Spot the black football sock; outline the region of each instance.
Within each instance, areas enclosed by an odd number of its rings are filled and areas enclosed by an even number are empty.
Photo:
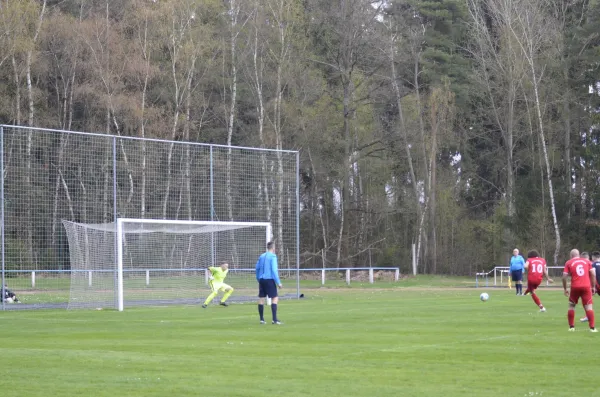
[[[273,321],[276,322],[278,321],[277,316],[277,304],[272,304],[271,306]]]
[[[264,306],[263,304],[259,304],[258,306],[258,310],[261,322],[262,321],[264,321]]]

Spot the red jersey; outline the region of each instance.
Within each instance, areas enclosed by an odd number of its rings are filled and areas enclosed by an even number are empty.
[[[543,280],[543,275],[545,274],[546,264],[546,259],[539,257],[533,258],[527,258],[528,264],[528,274],[527,278],[528,282],[532,282],[539,283]]]
[[[590,275],[589,275],[592,263],[588,260],[583,258],[573,258],[566,262],[564,269],[564,273],[568,273],[571,277],[571,288],[591,288],[590,279]]]

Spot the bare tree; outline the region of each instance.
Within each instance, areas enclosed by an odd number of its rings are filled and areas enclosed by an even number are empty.
[[[154,16],[147,10],[142,8],[141,12],[142,16],[138,22],[137,31],[137,43],[143,62],[143,69],[141,87],[141,98],[139,122],[139,129],[141,138],[146,138],[146,126],[148,122],[147,109],[148,88],[150,80],[153,74],[151,67],[151,57],[153,50],[151,39],[149,36],[149,29],[150,19]],[[146,141],[142,139],[141,144],[141,163],[140,200],[140,218],[145,219],[147,208],[146,202],[147,198],[147,146]]]
[[[191,86],[191,81],[193,77],[195,69],[196,55],[195,51],[186,45],[190,37],[191,25],[196,17],[195,12],[195,7],[183,1],[171,9],[171,16],[168,48],[169,48],[171,76],[173,87],[173,115],[170,138],[173,141],[176,139],[179,128],[180,116],[183,101],[186,96],[187,88]],[[162,217],[166,220],[172,180],[172,172],[173,152],[175,145],[174,141],[169,146],[167,157],[167,175],[165,183],[165,189],[162,207]],[[191,52],[189,57],[185,57],[185,49]],[[182,69],[182,64],[186,65]]]
[[[268,11],[268,18],[276,33],[276,40],[268,49],[275,71],[275,88],[272,102],[273,108],[268,117],[275,135],[275,143],[277,150],[277,173],[278,177],[277,194],[277,225],[276,242],[282,253],[286,252],[284,244],[283,233],[284,214],[283,210],[284,204],[284,181],[283,158],[282,152],[284,135],[283,96],[287,86],[284,74],[291,69],[293,45],[293,32],[297,23],[296,19],[298,3],[293,0],[265,0],[265,6]]]
[[[416,212],[415,231],[412,241],[416,246],[416,262],[418,267],[422,266],[428,245],[428,224],[433,212],[430,207],[433,174],[431,168],[432,157],[430,139],[426,129],[425,115],[426,109],[426,101],[423,101],[420,82],[422,55],[425,42],[425,37],[428,27],[421,16],[417,13],[413,13],[408,16],[400,13],[395,13],[386,21],[393,40],[390,46],[390,51],[393,63],[392,70],[393,88],[399,113],[399,127],[405,141],[411,181],[415,197]],[[402,95],[410,95],[414,102],[416,119],[416,126],[409,128],[405,119],[402,107]],[[402,77],[397,75],[395,53],[405,54],[407,58],[405,62],[413,67],[406,72],[408,76],[404,82],[406,93],[402,94],[400,84]]]
[[[348,215],[353,206],[362,201],[358,196],[352,201],[352,195],[360,191],[354,190],[357,181],[353,179],[356,164],[355,160],[356,139],[353,129],[357,108],[370,99],[370,89],[365,87],[369,86],[376,71],[387,61],[379,59],[377,50],[380,39],[376,27],[384,2],[375,3],[376,7],[359,0],[340,0],[328,4],[326,14],[315,20],[315,23],[322,24],[322,28],[334,37],[336,44],[335,48],[330,48],[323,60],[315,60],[330,69],[340,90],[339,97],[343,117],[340,136],[343,143],[343,157],[337,191],[339,192],[339,227],[337,235],[337,244],[336,263],[340,265],[344,246],[351,237],[348,225]],[[370,62],[363,62],[368,58]],[[362,231],[357,232],[358,237]]]
[[[227,207],[229,220],[234,220],[232,191],[231,170],[232,151],[231,148],[236,114],[237,94],[237,84],[238,80],[237,71],[237,41],[239,33],[238,28],[238,20],[240,12],[240,8],[236,0],[229,0],[229,7],[228,11],[229,19],[229,42],[230,68],[230,82],[229,89],[230,95],[227,122],[227,142],[228,150],[227,154],[226,185]]]
[[[518,1],[510,0],[501,0],[505,11],[503,15],[505,22],[521,50],[530,73],[529,78],[533,91],[538,130],[546,168],[546,177],[548,188],[555,235],[555,241],[554,264],[558,263],[558,256],[560,251],[561,237],[556,211],[556,206],[552,181],[552,170],[549,160],[546,139],[544,117],[542,108],[545,107],[540,96],[540,89],[548,59],[556,54],[552,52],[557,38],[557,33],[554,28],[557,22],[550,16],[546,14],[547,6],[547,1],[527,0]]]
[[[257,128],[261,149],[268,146],[265,134],[265,128],[266,108],[264,95],[265,65],[265,51],[264,34],[261,30],[263,23],[262,5],[261,0],[256,0],[254,5],[253,14],[253,31],[249,41],[252,55],[252,65],[249,69],[251,85],[256,97]],[[269,176],[267,161],[267,154],[263,151],[260,155],[262,180],[261,181],[261,190],[267,222],[272,222],[272,209],[271,196],[269,188]]]
[[[437,248],[436,215],[437,205],[436,200],[437,176],[438,138],[448,137],[449,133],[449,126],[453,125],[454,101],[454,95],[450,88],[449,80],[445,78],[443,87],[435,87],[432,92],[429,98],[429,105],[431,132],[431,146],[430,150],[428,188],[430,195],[429,199],[430,203],[431,240],[432,258],[432,273],[437,273]]]
[[[236,0],[229,0],[227,13],[228,17],[229,40],[228,44],[229,50],[229,70],[227,74],[228,83],[229,101],[226,120],[227,136],[227,147],[228,145],[226,172],[226,184],[227,208],[229,220],[234,220],[232,189],[232,150],[231,148],[237,113],[238,68],[238,40],[241,30],[248,21],[251,15],[243,15],[241,4]],[[225,79],[225,70],[223,76]],[[244,17],[246,19],[239,19]]]
[[[505,154],[506,185],[505,189],[507,214],[510,219],[515,215],[514,151],[515,147],[515,126],[518,120],[516,107],[518,90],[525,73],[524,61],[519,46],[515,43],[502,15],[509,11],[504,9],[506,3],[489,4],[475,0],[468,0],[468,6],[471,18],[471,26],[475,39],[475,47],[472,52],[476,59],[481,77],[481,83],[487,94],[491,106],[492,118],[504,141],[503,150]]]
[[[47,1],[43,0],[41,7],[38,11],[38,14],[33,33],[33,37],[29,38],[27,45],[25,60],[26,86],[27,88],[28,108],[28,112],[27,125],[33,128],[35,111],[31,68],[33,59],[33,55],[37,45],[45,14]],[[27,130],[27,138],[25,158],[26,163],[25,184],[30,195],[27,199],[30,199],[33,192],[32,175],[32,158],[33,136],[31,130]],[[26,206],[27,230],[27,244],[30,258],[33,262],[37,262],[36,254],[34,250],[33,233],[34,224],[33,219],[32,206],[31,202]],[[15,70],[15,75],[18,73]]]
[[[396,57],[395,55],[398,51],[398,43],[401,39],[401,35],[393,25],[391,21],[387,24],[389,36],[389,52],[391,80],[395,98],[395,103],[397,107],[398,115],[398,121],[396,124],[396,129],[402,138],[402,144],[404,148],[409,169],[410,180],[413,190],[417,220],[420,221],[420,226],[417,230],[417,238],[420,244],[420,236],[422,232],[422,225],[423,215],[422,213],[421,194],[419,190],[417,176],[415,170],[413,156],[411,150],[412,146],[408,134],[402,102],[403,95],[400,89],[399,78],[396,68]],[[419,264],[419,258],[417,255],[417,267]]]
[[[72,125],[74,114],[73,104],[75,87],[80,55],[80,44],[77,37],[80,30],[83,11],[82,5],[78,19],[66,16],[58,16],[49,20],[50,29],[56,29],[55,33],[51,35],[47,44],[54,68],[54,78],[56,101],[60,106],[58,110],[58,125],[61,129],[70,130]],[[68,188],[61,174],[64,166],[66,149],[69,141],[69,134],[60,134],[56,164],[52,164],[57,170],[54,189],[51,234],[51,245],[55,245],[57,241],[57,228],[59,224],[59,207],[61,186]],[[71,211],[72,220],[75,220],[73,211]],[[71,199],[66,190],[67,198]],[[71,29],[75,23],[76,29]],[[68,203],[72,208],[72,202]]]

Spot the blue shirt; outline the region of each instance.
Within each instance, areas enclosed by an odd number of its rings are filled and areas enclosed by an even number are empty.
[[[270,252],[264,252],[259,258],[256,264],[256,277],[257,281],[260,279],[273,279],[278,285],[281,284],[278,274],[278,270],[277,257],[274,253]]]
[[[592,267],[595,269],[596,273],[596,281],[599,285],[600,283],[600,262],[593,262]]]
[[[518,256],[512,256],[510,260],[510,272],[514,271],[523,270],[524,268],[525,261],[523,257],[520,255],[516,255]]]

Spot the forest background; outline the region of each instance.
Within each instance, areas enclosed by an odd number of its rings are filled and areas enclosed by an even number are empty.
[[[600,248],[599,182],[600,36],[600,0],[410,0],[388,1],[347,0],[0,0],[0,123],[161,139],[300,150],[300,258],[302,267],[399,266],[406,272],[415,245],[420,273],[468,274],[497,265],[506,265],[513,247],[539,250],[550,264],[559,264],[573,245],[586,251]],[[147,209],[141,206],[138,217],[144,217]]]

